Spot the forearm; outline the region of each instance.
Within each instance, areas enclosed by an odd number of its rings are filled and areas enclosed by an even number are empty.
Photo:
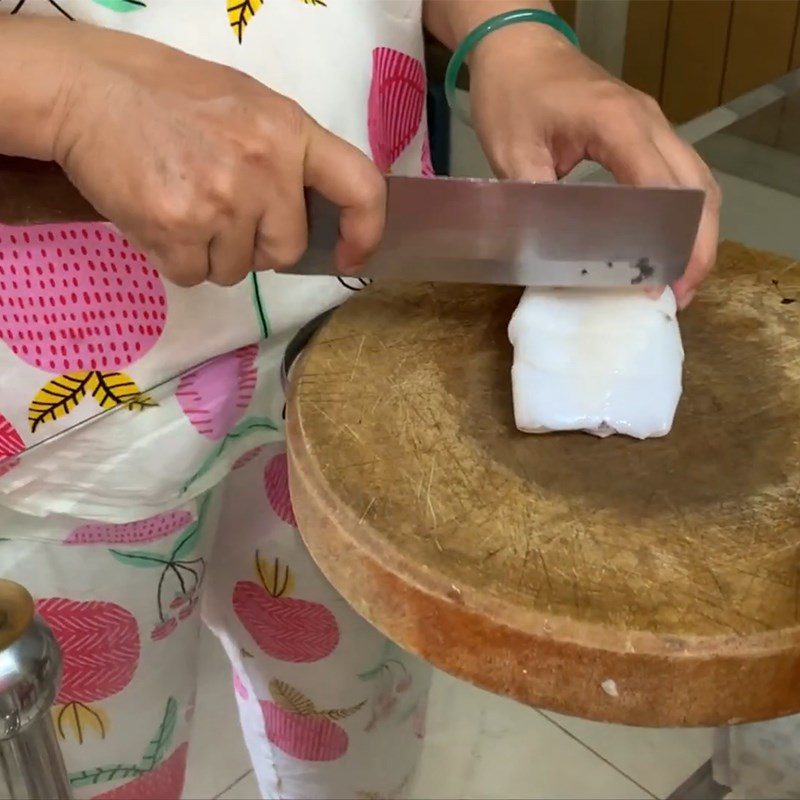
[[[465,36],[483,22],[499,14],[521,8],[538,8],[549,11],[553,10],[550,0],[492,0],[424,0],[423,11],[425,26],[439,41],[450,49],[454,49]]]
[[[20,156],[44,160],[51,160],[60,117],[68,93],[65,88],[74,75],[73,58],[67,45],[71,37],[66,28],[73,23],[33,18],[6,17],[0,20],[0,146],[0,154]]]

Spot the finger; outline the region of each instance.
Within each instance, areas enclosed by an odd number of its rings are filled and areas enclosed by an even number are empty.
[[[638,186],[673,186],[677,183],[675,176],[646,128],[636,125],[621,130],[618,125],[600,129],[587,148],[588,156],[611,172],[619,183]]]
[[[209,261],[208,280],[221,286],[231,286],[237,284],[253,269],[257,227],[257,220],[244,218],[233,220],[213,237],[208,247]]]
[[[679,185],[701,189],[706,193],[697,236],[690,258],[683,276],[678,280],[673,288],[680,308],[685,308],[691,301],[700,285],[710,273],[715,263],[719,236],[719,218],[721,202],[719,189],[710,171],[693,148],[681,140],[671,131],[667,131],[657,139],[659,148],[675,174]]]
[[[493,171],[497,177],[535,182],[552,182],[558,179],[553,156],[549,148],[543,143],[536,142],[532,137],[517,137],[512,135],[513,139],[522,138],[526,145],[510,152],[501,152],[492,156],[488,148],[489,158]]]
[[[297,175],[285,177],[280,183],[281,187],[274,199],[267,202],[267,207],[258,225],[254,263],[254,269],[261,271],[272,269],[279,271],[290,267],[298,262],[307,248],[308,234],[307,212],[303,187],[303,177],[298,171]]]
[[[208,246],[204,246],[199,245],[172,245],[158,246],[145,250],[149,261],[160,273],[170,281],[180,287],[191,287],[201,283],[207,279],[209,270]]]
[[[618,132],[604,130],[595,144],[589,151],[589,156],[610,171],[619,183],[637,186],[674,186],[677,182],[676,176],[644,127],[629,128],[623,135]],[[663,292],[663,287],[651,287],[648,292],[651,298],[660,297]]]
[[[312,187],[341,208],[339,234],[335,257],[337,269],[346,274],[356,271],[363,265],[379,244],[384,229],[386,209],[386,183],[373,163],[357,149],[315,124],[310,135],[305,159],[304,184]]]

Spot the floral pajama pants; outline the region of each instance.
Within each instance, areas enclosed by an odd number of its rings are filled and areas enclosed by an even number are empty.
[[[232,680],[244,735],[264,798],[342,798],[393,797],[402,793],[415,767],[423,738],[430,668],[398,649],[358,616],[320,575],[298,535],[289,499],[284,445],[267,445],[244,455],[223,484],[184,506],[134,523],[110,524],[72,520],[63,542],[17,539],[0,541],[0,576],[21,582],[34,595],[39,612],[52,628],[64,653],[64,675],[54,715],[76,797],[168,800],[182,796],[197,676],[198,637],[203,619],[222,642],[232,665]]]

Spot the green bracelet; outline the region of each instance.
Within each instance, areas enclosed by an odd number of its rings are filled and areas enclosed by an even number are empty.
[[[455,49],[449,61],[445,76],[445,93],[448,105],[452,111],[468,122],[468,117],[460,108],[457,102],[456,85],[459,72],[467,56],[485,36],[508,25],[525,22],[535,22],[548,25],[561,33],[575,46],[579,47],[577,35],[571,27],[559,16],[552,12],[540,9],[518,9],[497,15],[483,22],[468,34]]]

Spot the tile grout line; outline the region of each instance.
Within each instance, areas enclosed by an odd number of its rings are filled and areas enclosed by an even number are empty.
[[[219,800],[228,792],[238,784],[250,775],[254,771],[251,769],[249,769],[237,778],[231,783],[220,791],[218,794],[214,795],[213,800]]]
[[[653,800],[660,800],[658,796],[656,795],[604,756],[556,721],[539,709],[534,709],[537,713],[569,737],[579,744],[632,783],[647,794]]]

